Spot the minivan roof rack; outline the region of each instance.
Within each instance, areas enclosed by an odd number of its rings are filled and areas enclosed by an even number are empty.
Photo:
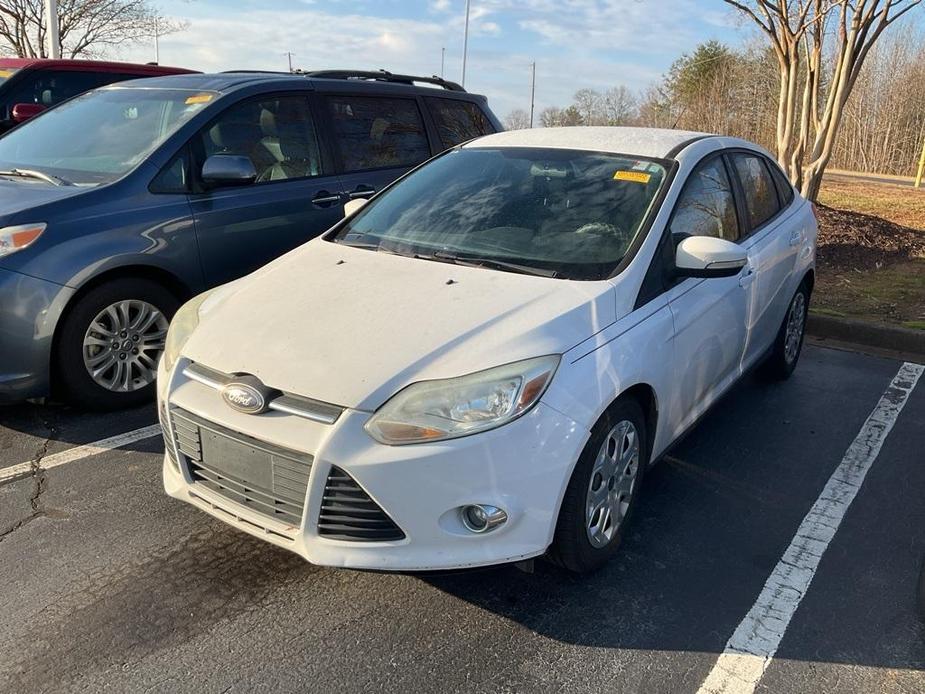
[[[465,92],[464,88],[460,85],[437,76],[428,77],[398,74],[394,74],[385,70],[371,71],[341,70],[321,70],[317,71],[308,71],[301,73],[314,78],[354,80],[369,80],[412,85],[417,82],[441,87],[450,91]]]

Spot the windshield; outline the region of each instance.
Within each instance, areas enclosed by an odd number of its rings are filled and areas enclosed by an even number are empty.
[[[33,170],[76,184],[97,184],[115,180],[133,168],[170,135],[218,95],[213,92],[195,92],[187,90],[136,88],[110,88],[81,95],[28,122],[0,138],[0,171]]]
[[[666,168],[657,161],[597,152],[534,148],[464,148],[447,153],[408,176],[363,210],[340,230],[332,241],[370,249],[424,258],[569,279],[603,279],[609,276],[629,249],[666,177]]]

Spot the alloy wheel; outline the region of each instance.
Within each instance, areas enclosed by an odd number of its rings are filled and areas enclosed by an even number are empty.
[[[609,544],[626,515],[632,498],[639,469],[640,453],[639,435],[634,424],[627,420],[622,420],[614,426],[605,438],[594,464],[587,493],[585,522],[588,539],[593,547],[602,548]]]
[[[802,340],[805,325],[806,309],[806,302],[804,293],[801,291],[794,296],[789,311],[785,336],[784,357],[787,364],[792,364],[797,357]]]
[[[142,300],[124,300],[113,304],[100,311],[90,324],[83,339],[83,360],[88,372],[95,383],[112,392],[132,392],[145,387],[155,380],[158,360],[165,347],[168,324],[168,320],[156,306]]]

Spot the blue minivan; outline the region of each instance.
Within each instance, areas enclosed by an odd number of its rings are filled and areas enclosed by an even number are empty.
[[[184,300],[208,288],[238,278],[326,230],[341,218],[346,200],[370,196],[414,166],[449,147],[502,128],[483,97],[470,94],[452,82],[380,72],[325,71],[298,75],[237,72],[214,75],[181,75],[125,82],[77,96],[0,137],[0,403],[58,394],[84,406],[111,409],[149,400],[170,317]]]

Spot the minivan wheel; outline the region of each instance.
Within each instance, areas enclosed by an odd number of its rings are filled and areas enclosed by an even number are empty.
[[[641,407],[632,399],[622,399],[609,409],[597,423],[576,465],[563,498],[553,542],[548,555],[551,561],[573,572],[585,573],[598,569],[612,557],[619,547],[636,504],[649,455],[646,424]]]
[[[114,409],[138,405],[151,399],[154,394],[157,365],[164,348],[169,321],[179,306],[179,301],[171,292],[152,280],[124,278],[112,281],[91,290],[81,297],[67,315],[61,327],[56,353],[57,377],[67,399],[76,404],[96,409]]]
[[[805,333],[805,328],[810,296],[809,289],[805,281],[797,290],[791,301],[770,353],[761,368],[761,374],[771,380],[784,380],[790,377],[797,365],[802,349]]]

